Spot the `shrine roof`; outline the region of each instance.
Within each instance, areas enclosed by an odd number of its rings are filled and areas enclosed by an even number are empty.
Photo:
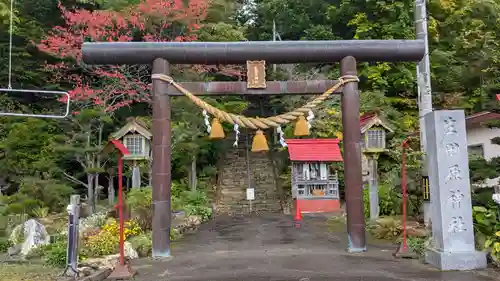
[[[473,125],[478,124],[482,125],[482,123],[489,121],[496,120],[500,119],[500,114],[498,113],[483,111],[484,112],[475,113],[466,117],[466,125]]]
[[[286,142],[288,146],[288,150],[291,161],[310,161],[333,162],[342,162],[343,160],[340,150],[339,145],[339,139],[287,139]]]
[[[361,133],[363,133],[367,130],[374,126],[381,126],[390,132],[393,132],[393,129],[387,125],[387,123],[381,119],[382,118],[378,116],[378,114],[373,112],[369,112],[369,113],[362,114],[360,117],[360,121]]]
[[[123,138],[126,135],[130,133],[137,133],[143,136],[148,139],[152,138],[151,128],[151,124],[144,118],[140,117],[132,117],[127,119],[127,124],[120,129],[119,131],[112,134],[111,137],[118,140]]]
[[[366,113],[360,116],[360,126],[362,127],[364,126],[374,118],[377,116],[375,113]]]

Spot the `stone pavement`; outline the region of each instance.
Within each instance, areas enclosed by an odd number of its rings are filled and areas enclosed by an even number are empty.
[[[295,228],[292,217],[279,214],[267,214],[258,216],[219,217],[202,226],[197,233],[189,235],[174,244],[172,251],[174,256],[168,262],[149,259],[141,259],[133,262],[133,268],[139,272],[134,280],[143,281],[293,281],[446,281],[482,281],[495,280],[485,276],[492,270],[486,270],[479,272],[440,272],[415,260],[397,260],[392,257],[392,253],[395,249],[395,245],[369,245],[368,252],[359,254],[352,254],[345,252],[346,240],[345,230],[327,231],[326,219],[319,217],[305,217],[300,228]]]

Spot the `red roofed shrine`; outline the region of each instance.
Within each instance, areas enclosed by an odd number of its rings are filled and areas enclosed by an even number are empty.
[[[333,162],[341,162],[343,161],[339,146],[339,139],[287,139],[286,142],[288,146],[289,153],[291,161],[310,161]]]
[[[287,142],[290,159],[292,162],[292,194],[296,204],[302,213],[317,213],[336,212],[340,211],[339,184],[337,171],[332,168],[329,164],[333,162],[341,162],[343,161],[339,146],[339,139],[290,139],[285,142]]]

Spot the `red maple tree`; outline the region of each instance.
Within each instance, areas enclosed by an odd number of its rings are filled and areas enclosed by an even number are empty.
[[[101,106],[107,111],[112,111],[135,102],[150,102],[149,85],[149,66],[91,66],[83,64],[81,49],[83,42],[97,42],[101,41],[118,42],[145,41],[151,42],[166,41],[196,41],[196,32],[200,27],[200,23],[205,17],[208,4],[208,0],[190,0],[188,4],[181,0],[146,0],[141,3],[120,11],[69,9],[59,4],[59,8],[66,25],[54,27],[45,38],[36,46],[42,51],[62,59],[58,64],[48,64],[44,67],[53,74],[51,82],[67,86],[73,89],[69,93],[73,101],[86,103],[90,101],[95,105]]]

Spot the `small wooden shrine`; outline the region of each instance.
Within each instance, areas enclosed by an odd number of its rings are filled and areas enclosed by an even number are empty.
[[[374,220],[379,217],[379,198],[378,194],[379,190],[378,175],[378,156],[386,150],[386,143],[387,133],[391,133],[393,132],[392,128],[387,125],[378,114],[371,112],[361,115],[360,120],[362,157],[363,184],[369,191],[370,213],[370,218]]]
[[[334,162],[341,162],[343,161],[339,146],[339,139],[286,139],[290,159],[292,162],[292,197],[300,206],[301,213],[314,213],[335,212],[340,211],[339,184],[338,175],[337,171],[332,168],[330,164]]]
[[[131,160],[150,160],[151,150],[151,142],[152,134],[147,125],[143,121],[138,118],[131,117],[127,119],[127,124],[118,131],[112,134],[113,139],[121,141],[131,154],[124,159]]]
[[[365,153],[380,153],[385,151],[386,147],[386,134],[389,132],[393,132],[392,128],[387,125],[376,113],[366,113],[361,116],[360,119],[361,139],[363,151]]]
[[[129,154],[123,156],[123,160],[127,161],[132,168],[132,188],[137,188],[141,187],[141,172],[139,166],[139,162],[149,162],[149,184],[151,187],[151,166],[152,162],[151,151],[152,134],[148,127],[147,123],[139,117],[136,118],[132,117],[127,119],[127,124],[118,131],[112,134],[110,138],[120,141],[126,148],[129,152]]]

